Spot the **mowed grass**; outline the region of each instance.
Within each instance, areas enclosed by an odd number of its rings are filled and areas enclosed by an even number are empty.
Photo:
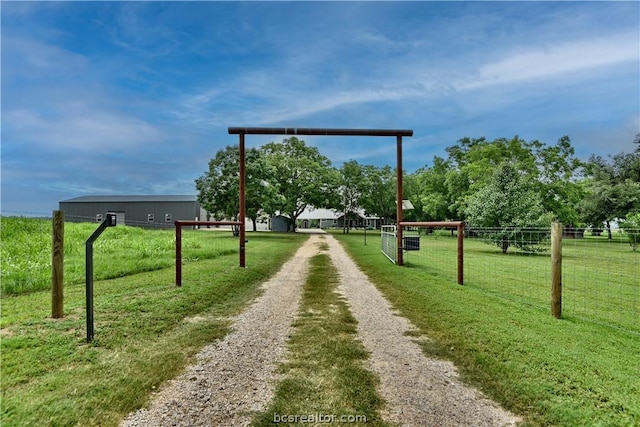
[[[327,254],[320,254],[311,259],[310,274],[304,287],[299,316],[294,325],[294,332],[288,341],[287,362],[280,365],[280,373],[283,377],[277,385],[274,400],[265,411],[255,416],[252,425],[257,426],[278,425],[280,421],[292,425],[315,425],[349,423],[349,425],[388,426],[381,418],[379,412],[382,402],[375,389],[378,382],[377,377],[363,366],[363,361],[369,357],[362,343],[356,339],[356,321],[350,312],[346,302],[336,291],[340,279]]]
[[[17,295],[51,288],[52,226],[52,220],[16,217],[1,217],[0,222],[0,267],[1,275],[0,288],[2,295]],[[161,269],[175,265],[175,231],[171,229],[145,230],[138,227],[119,226],[106,229],[94,243],[94,280],[101,280]],[[65,284],[70,285],[85,282],[85,243],[99,225],[95,223],[69,223],[65,223],[64,238],[65,261],[64,268]],[[238,251],[238,240],[232,236],[231,232],[207,232],[206,238],[202,234],[206,231],[183,230],[183,261],[187,262],[214,258]]]
[[[445,237],[423,242],[425,247],[432,247],[435,261],[423,266],[415,254],[409,254],[409,267],[399,267],[392,264],[380,253],[380,238],[367,232],[367,246],[363,245],[363,234],[353,232],[347,235],[337,232],[334,236],[342,242],[358,264],[400,313],[412,321],[421,332],[432,339],[421,344],[426,355],[452,360],[458,367],[464,380],[475,385],[506,408],[523,417],[525,426],[640,426],[640,338],[638,334],[587,321],[570,314],[558,321],[550,315],[548,285],[541,304],[524,304],[517,298],[507,298],[499,294],[501,289],[521,282],[526,288],[530,277],[541,275],[535,265],[548,265],[548,256],[519,257],[517,262],[525,262],[513,270],[514,275],[506,279],[491,274],[504,268],[515,256],[505,256],[482,243],[473,251],[465,253],[465,263],[469,264],[484,253],[492,262],[484,262],[480,276],[486,276],[487,283],[493,282],[494,291],[488,292],[484,285],[474,285],[474,274],[466,274],[464,287],[456,284],[455,259],[437,259],[436,246],[446,239],[455,240]],[[565,260],[569,263],[574,256],[569,253]],[[621,245],[621,249],[631,252],[630,247]]]
[[[57,320],[51,318],[51,291],[42,291],[2,298],[1,380],[2,426],[88,426],[92,425],[115,426],[130,412],[146,405],[151,393],[159,388],[163,382],[176,376],[202,346],[224,336],[229,328],[228,317],[236,314],[260,293],[259,284],[275,273],[300,245],[305,236],[262,233],[247,233],[247,268],[238,267],[238,253],[223,254],[215,258],[186,263],[183,269],[183,287],[175,287],[174,268],[167,268],[94,283],[95,339],[91,344],[86,344],[84,285],[65,287],[65,318]],[[211,233],[195,232],[193,238],[205,248]],[[96,257],[104,256],[96,249]]]
[[[598,238],[580,239],[563,239],[563,313],[568,316],[578,316],[586,320],[604,323],[640,334],[640,252],[633,252],[626,239],[609,240],[603,236]],[[551,292],[551,265],[550,252],[527,254],[510,247],[507,254],[502,254],[499,248],[476,239],[464,239],[464,282],[466,286],[475,288],[526,304],[550,310]],[[456,281],[457,261],[457,241],[448,234],[421,235],[421,251],[405,253],[405,264],[410,268],[422,269],[430,274]]]

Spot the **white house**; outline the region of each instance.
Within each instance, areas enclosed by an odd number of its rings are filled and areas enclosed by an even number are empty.
[[[298,217],[297,226],[301,228],[328,228],[337,226],[337,220],[339,216],[334,210],[326,209],[320,209],[309,207]]]
[[[324,209],[309,207],[298,217],[297,226],[301,228],[329,228],[333,227],[340,228],[344,227],[345,215],[341,212],[329,209]],[[380,224],[380,218],[366,215],[363,210],[356,212],[349,215],[349,228],[378,228]]]

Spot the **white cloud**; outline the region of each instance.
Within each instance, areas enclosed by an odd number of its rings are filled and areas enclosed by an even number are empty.
[[[81,73],[86,67],[89,61],[87,57],[70,51],[55,45],[28,38],[20,37],[14,37],[3,34],[2,39],[3,61],[3,74],[9,74],[9,77],[21,77],[37,75],[42,76],[46,73],[59,73],[58,76],[63,72],[75,75]]]
[[[30,110],[16,110],[4,112],[3,144],[27,143],[43,149],[70,149],[86,151],[102,149],[106,151],[119,150],[128,150],[144,144],[153,144],[165,139],[163,133],[156,127],[142,120],[118,113],[103,111],[98,111],[88,106],[79,104],[65,110],[60,105],[57,114],[51,115],[34,109]]]
[[[579,40],[541,48],[529,49],[513,53],[498,61],[485,64],[478,67],[477,74],[466,78],[455,83],[456,88],[460,90],[471,89],[498,84],[506,84],[535,79],[551,78],[557,76],[570,74],[605,66],[613,66],[627,62],[638,62],[640,57],[638,32],[627,32],[605,37]]]

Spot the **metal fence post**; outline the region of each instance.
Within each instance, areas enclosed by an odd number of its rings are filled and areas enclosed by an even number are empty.
[[[552,224],[551,237],[552,237],[551,246],[551,278],[552,282],[551,297],[551,309],[552,315],[556,318],[561,318],[562,312],[562,235],[563,227],[561,223],[556,222]]]
[[[107,213],[107,217],[87,240],[85,244],[86,246],[86,256],[85,260],[86,268],[86,313],[87,341],[88,343],[92,341],[94,337],[94,324],[93,301],[93,243],[102,233],[107,227],[116,226],[116,214]]]

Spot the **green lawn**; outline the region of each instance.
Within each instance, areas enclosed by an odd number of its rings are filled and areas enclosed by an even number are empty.
[[[42,219],[11,217],[1,217],[0,221],[1,277],[1,295],[12,295],[51,289],[52,223],[51,219]],[[174,229],[148,230],[127,226],[120,226],[106,229],[94,243],[94,280],[113,278],[175,266],[175,233]],[[211,259],[224,255],[238,252],[238,239],[233,237],[231,232],[185,230],[182,234],[183,246],[183,262]],[[85,242],[97,228],[98,224],[92,223],[65,223],[65,265],[64,270],[65,284],[76,284],[85,282]]]
[[[40,256],[31,256],[32,263],[42,262],[32,270],[34,278],[41,269],[45,290],[17,289],[13,294],[3,289],[0,342],[2,425],[116,425],[127,413],[142,406],[162,382],[177,375],[202,346],[227,334],[228,317],[238,312],[259,294],[258,284],[275,273],[306,236],[287,234],[248,233],[247,269],[238,268],[237,241],[226,233],[188,231],[184,250],[192,251],[185,263],[183,288],[174,286],[172,231],[130,230],[126,227],[106,230],[102,237],[105,246],[96,246],[96,274],[124,276],[95,282],[95,342],[85,343],[84,276],[65,287],[65,318],[51,320],[50,272]],[[549,308],[548,285],[535,286],[532,277],[545,280],[548,256],[503,255],[481,242],[467,242],[465,286],[455,284],[455,260],[444,251],[456,241],[443,236],[423,240],[424,254],[408,254],[408,267],[395,267],[380,252],[379,234],[367,233],[368,246],[364,246],[362,234],[334,234],[394,306],[431,340],[420,340],[425,354],[454,361],[465,379],[524,419],[524,426],[627,426],[640,425],[640,337],[638,333],[593,322],[575,310],[575,289],[571,281],[600,293],[608,285],[622,290],[638,273],[621,266],[612,273],[592,273],[586,268],[611,266],[619,258],[632,268],[638,265],[628,245],[603,246],[600,240],[565,242],[565,271],[579,270],[583,273],[565,281],[565,312],[562,321],[552,318]],[[300,347],[316,326],[300,318],[292,345],[298,347],[300,373],[320,349]],[[329,286],[326,293],[304,297],[309,305],[331,298],[331,281],[317,279],[333,275],[325,259],[318,258],[313,279]],[[38,247],[50,257],[50,232],[42,221],[35,231],[43,237],[24,237],[22,248]],[[84,250],[70,251],[66,262],[83,266]],[[74,239],[82,245],[96,224],[91,224]],[[5,217],[2,224],[3,264],[8,246]],[[321,317],[323,322],[341,321],[346,328],[350,321],[346,314],[336,319]],[[156,237],[167,249],[145,257],[155,246]],[[102,258],[115,259],[121,251],[125,254],[112,269]],[[589,251],[598,259],[584,262],[580,251]],[[3,286],[12,277],[2,264]],[[604,296],[599,304],[621,304]],[[144,269],[161,269],[134,274],[139,265]],[[227,240],[229,250],[216,251]],[[70,237],[64,245],[78,246]],[[154,257],[166,264],[153,266]],[[635,298],[635,288],[630,287],[630,298]],[[364,404],[376,407],[375,399]],[[509,275],[495,275],[500,271],[508,271]],[[74,235],[71,226],[66,237]]]
[[[448,237],[428,238],[422,246],[431,251],[431,263],[415,254],[409,254],[409,267],[398,267],[389,262],[380,251],[380,238],[372,233],[367,234],[367,246],[363,246],[363,235],[353,232],[347,235],[337,232],[335,236],[343,243],[358,264],[398,310],[413,322],[420,331],[433,339],[421,342],[426,355],[450,359],[457,365],[466,381],[476,385],[507,408],[524,417],[524,425],[591,426],[628,426],[640,424],[640,337],[635,333],[609,327],[568,314],[560,321],[550,315],[548,291],[530,289],[529,278],[545,275],[539,272],[549,260],[546,256],[506,256],[479,242],[475,245],[466,244],[465,261],[468,269],[484,255],[485,260],[480,262],[481,270],[475,273],[466,271],[465,286],[456,285],[455,256],[439,255],[438,245],[455,245],[455,240]],[[538,297],[539,303],[522,304],[521,298],[504,297],[504,290],[514,286],[521,286],[527,298]],[[521,264],[509,268],[510,276],[497,276],[492,272],[502,270],[512,259]]]
[[[586,320],[600,322],[640,334],[640,252],[634,252],[626,240],[609,241],[604,237],[574,240],[563,239],[563,314],[570,316],[578,316]],[[467,286],[523,303],[550,310],[551,290],[551,261],[549,252],[527,254],[511,247],[506,254],[502,254],[499,248],[476,239],[464,239],[464,282]],[[448,233],[433,235],[421,235],[421,251],[406,252],[405,263],[408,267],[423,270],[427,273],[451,280],[456,280],[457,247],[455,239]]]

